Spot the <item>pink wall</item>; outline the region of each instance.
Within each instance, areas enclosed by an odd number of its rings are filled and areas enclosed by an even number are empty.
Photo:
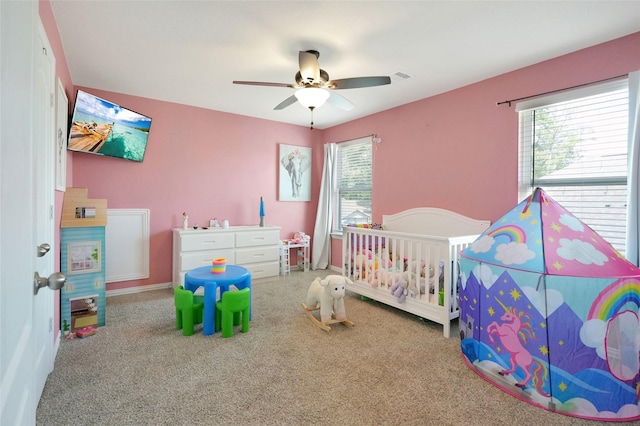
[[[450,209],[475,218],[495,220],[517,203],[518,118],[513,106],[497,106],[496,102],[528,96],[621,75],[640,68],[640,32],[631,35],[435,96],[325,130],[322,137],[324,143],[351,139],[358,136],[375,133],[383,139],[374,151],[373,202],[373,221],[381,221],[383,214],[395,213],[413,207],[432,206]],[[340,266],[341,240],[332,240],[332,265]]]
[[[211,217],[227,218],[234,224],[257,224],[258,197],[264,196],[268,223],[282,226],[282,238],[300,229],[312,235],[323,161],[323,144],[377,133],[383,141],[374,148],[374,176],[373,221],[380,221],[382,215],[420,206],[435,206],[454,210],[473,217],[495,220],[517,202],[517,116],[513,107],[495,106],[497,102],[590,82],[626,73],[640,68],[640,33],[631,35],[461,88],[325,130],[310,130],[306,128],[87,88],[85,90],[152,117],[153,121],[147,153],[143,164],[76,153],[68,155],[68,185],[89,188],[90,198],[107,198],[109,208],[149,208],[151,212],[151,262],[149,279],[109,284],[107,289],[171,282],[171,228],[180,226],[180,214],[187,210],[191,223],[206,224]],[[279,143],[313,147],[312,202],[277,202],[277,147]],[[40,0],[41,15],[57,58],[58,68],[72,104],[75,93],[69,93],[69,75],[48,0]],[[339,266],[340,240],[334,240],[332,264]],[[56,211],[61,211],[60,193],[56,194]]]
[[[317,132],[304,127],[287,125],[275,122],[87,88],[80,88],[90,93],[151,117],[152,121],[146,154],[143,163],[73,152],[74,167],[73,186],[88,188],[90,198],[107,198],[108,208],[150,208],[150,279],[108,284],[107,290],[142,285],[171,282],[172,265],[172,228],[182,227],[182,212],[188,213],[190,225],[208,226],[210,218],[228,219],[232,225],[257,225],[259,221],[259,199],[264,199],[267,224],[281,226],[281,237],[286,238],[298,230],[312,235],[317,199],[307,202],[278,202],[279,143],[310,147]]]

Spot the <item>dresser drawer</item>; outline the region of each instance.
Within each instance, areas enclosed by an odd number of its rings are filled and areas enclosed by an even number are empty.
[[[253,280],[270,277],[277,277],[279,274],[279,262],[271,262],[269,263],[264,263],[245,265],[244,266],[251,274]]]
[[[279,230],[255,230],[250,232],[238,232],[236,235],[236,247],[250,247],[266,245],[278,245],[279,241]]]
[[[260,227],[256,226],[232,226],[227,229],[173,229],[173,257],[172,274],[173,286],[183,285],[185,274],[191,270],[201,267],[211,267],[213,258],[227,258],[227,264],[245,266],[251,273],[254,278],[278,277],[279,273],[280,256],[279,243],[280,228],[273,226]]]
[[[183,235],[181,239],[181,252],[189,251],[210,250],[232,248],[234,247],[234,233],[219,233],[212,231],[209,233],[205,233],[189,235]]]
[[[227,259],[227,264],[235,264],[234,250],[232,248],[225,250],[202,251],[198,252],[188,252],[181,254],[181,272],[187,272],[193,269],[207,265],[211,266],[213,259],[223,257]]]
[[[279,247],[257,247],[253,248],[237,249],[235,253],[236,255],[236,263],[240,265],[263,262],[279,261]]]

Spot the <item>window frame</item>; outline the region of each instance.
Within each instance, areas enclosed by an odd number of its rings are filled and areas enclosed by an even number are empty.
[[[541,187],[552,193],[554,189],[569,188],[577,188],[594,186],[602,188],[604,192],[612,188],[624,189],[628,193],[628,179],[629,171],[627,158],[626,174],[617,176],[566,177],[542,178],[534,178],[535,147],[533,146],[535,135],[533,131],[533,121],[531,111],[554,106],[567,102],[575,101],[591,96],[600,95],[615,91],[626,90],[628,95],[628,78],[624,77],[613,81],[566,91],[517,103],[515,109],[518,114],[518,194],[520,200],[531,194],[536,187]],[[624,253],[626,238],[625,231],[622,244],[614,244],[618,250]],[[580,206],[586,210],[596,206],[592,203],[580,201]],[[593,229],[599,227],[582,220]],[[627,224],[625,220],[622,225],[626,231]],[[620,237],[615,237],[618,242]],[[627,157],[629,152],[627,145]],[[594,216],[594,222],[598,222]],[[575,212],[575,216],[580,216]]]
[[[332,189],[332,195],[333,205],[331,233],[337,235],[341,235],[343,226],[342,222],[344,214],[342,214],[343,206],[343,199],[342,195],[346,192],[367,192],[370,194],[371,204],[370,209],[372,208],[373,196],[373,143],[370,136],[337,143],[336,155],[334,171],[334,186]],[[371,157],[371,179],[368,186],[346,190],[341,187],[340,173],[341,168],[339,164],[343,149],[355,146],[368,146]],[[371,221],[372,216],[370,213],[368,222]]]

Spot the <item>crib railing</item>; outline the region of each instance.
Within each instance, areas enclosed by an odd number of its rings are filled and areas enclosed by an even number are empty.
[[[449,333],[449,322],[458,316],[459,253],[476,239],[476,236],[446,237],[419,235],[400,232],[351,227],[343,227],[343,267],[342,274],[354,281],[354,285],[349,287],[351,291],[415,314],[427,319],[443,324],[447,337]]]

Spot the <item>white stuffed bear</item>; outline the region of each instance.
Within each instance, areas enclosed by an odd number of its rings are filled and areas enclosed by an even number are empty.
[[[332,312],[335,316],[335,319],[339,321],[346,321],[346,312],[344,304],[344,297],[346,290],[346,284],[354,284],[351,280],[343,276],[337,275],[329,275],[323,279],[317,277],[312,283],[308,291],[306,302],[307,308],[316,308],[320,307],[320,317],[322,322],[329,322],[332,318]]]

